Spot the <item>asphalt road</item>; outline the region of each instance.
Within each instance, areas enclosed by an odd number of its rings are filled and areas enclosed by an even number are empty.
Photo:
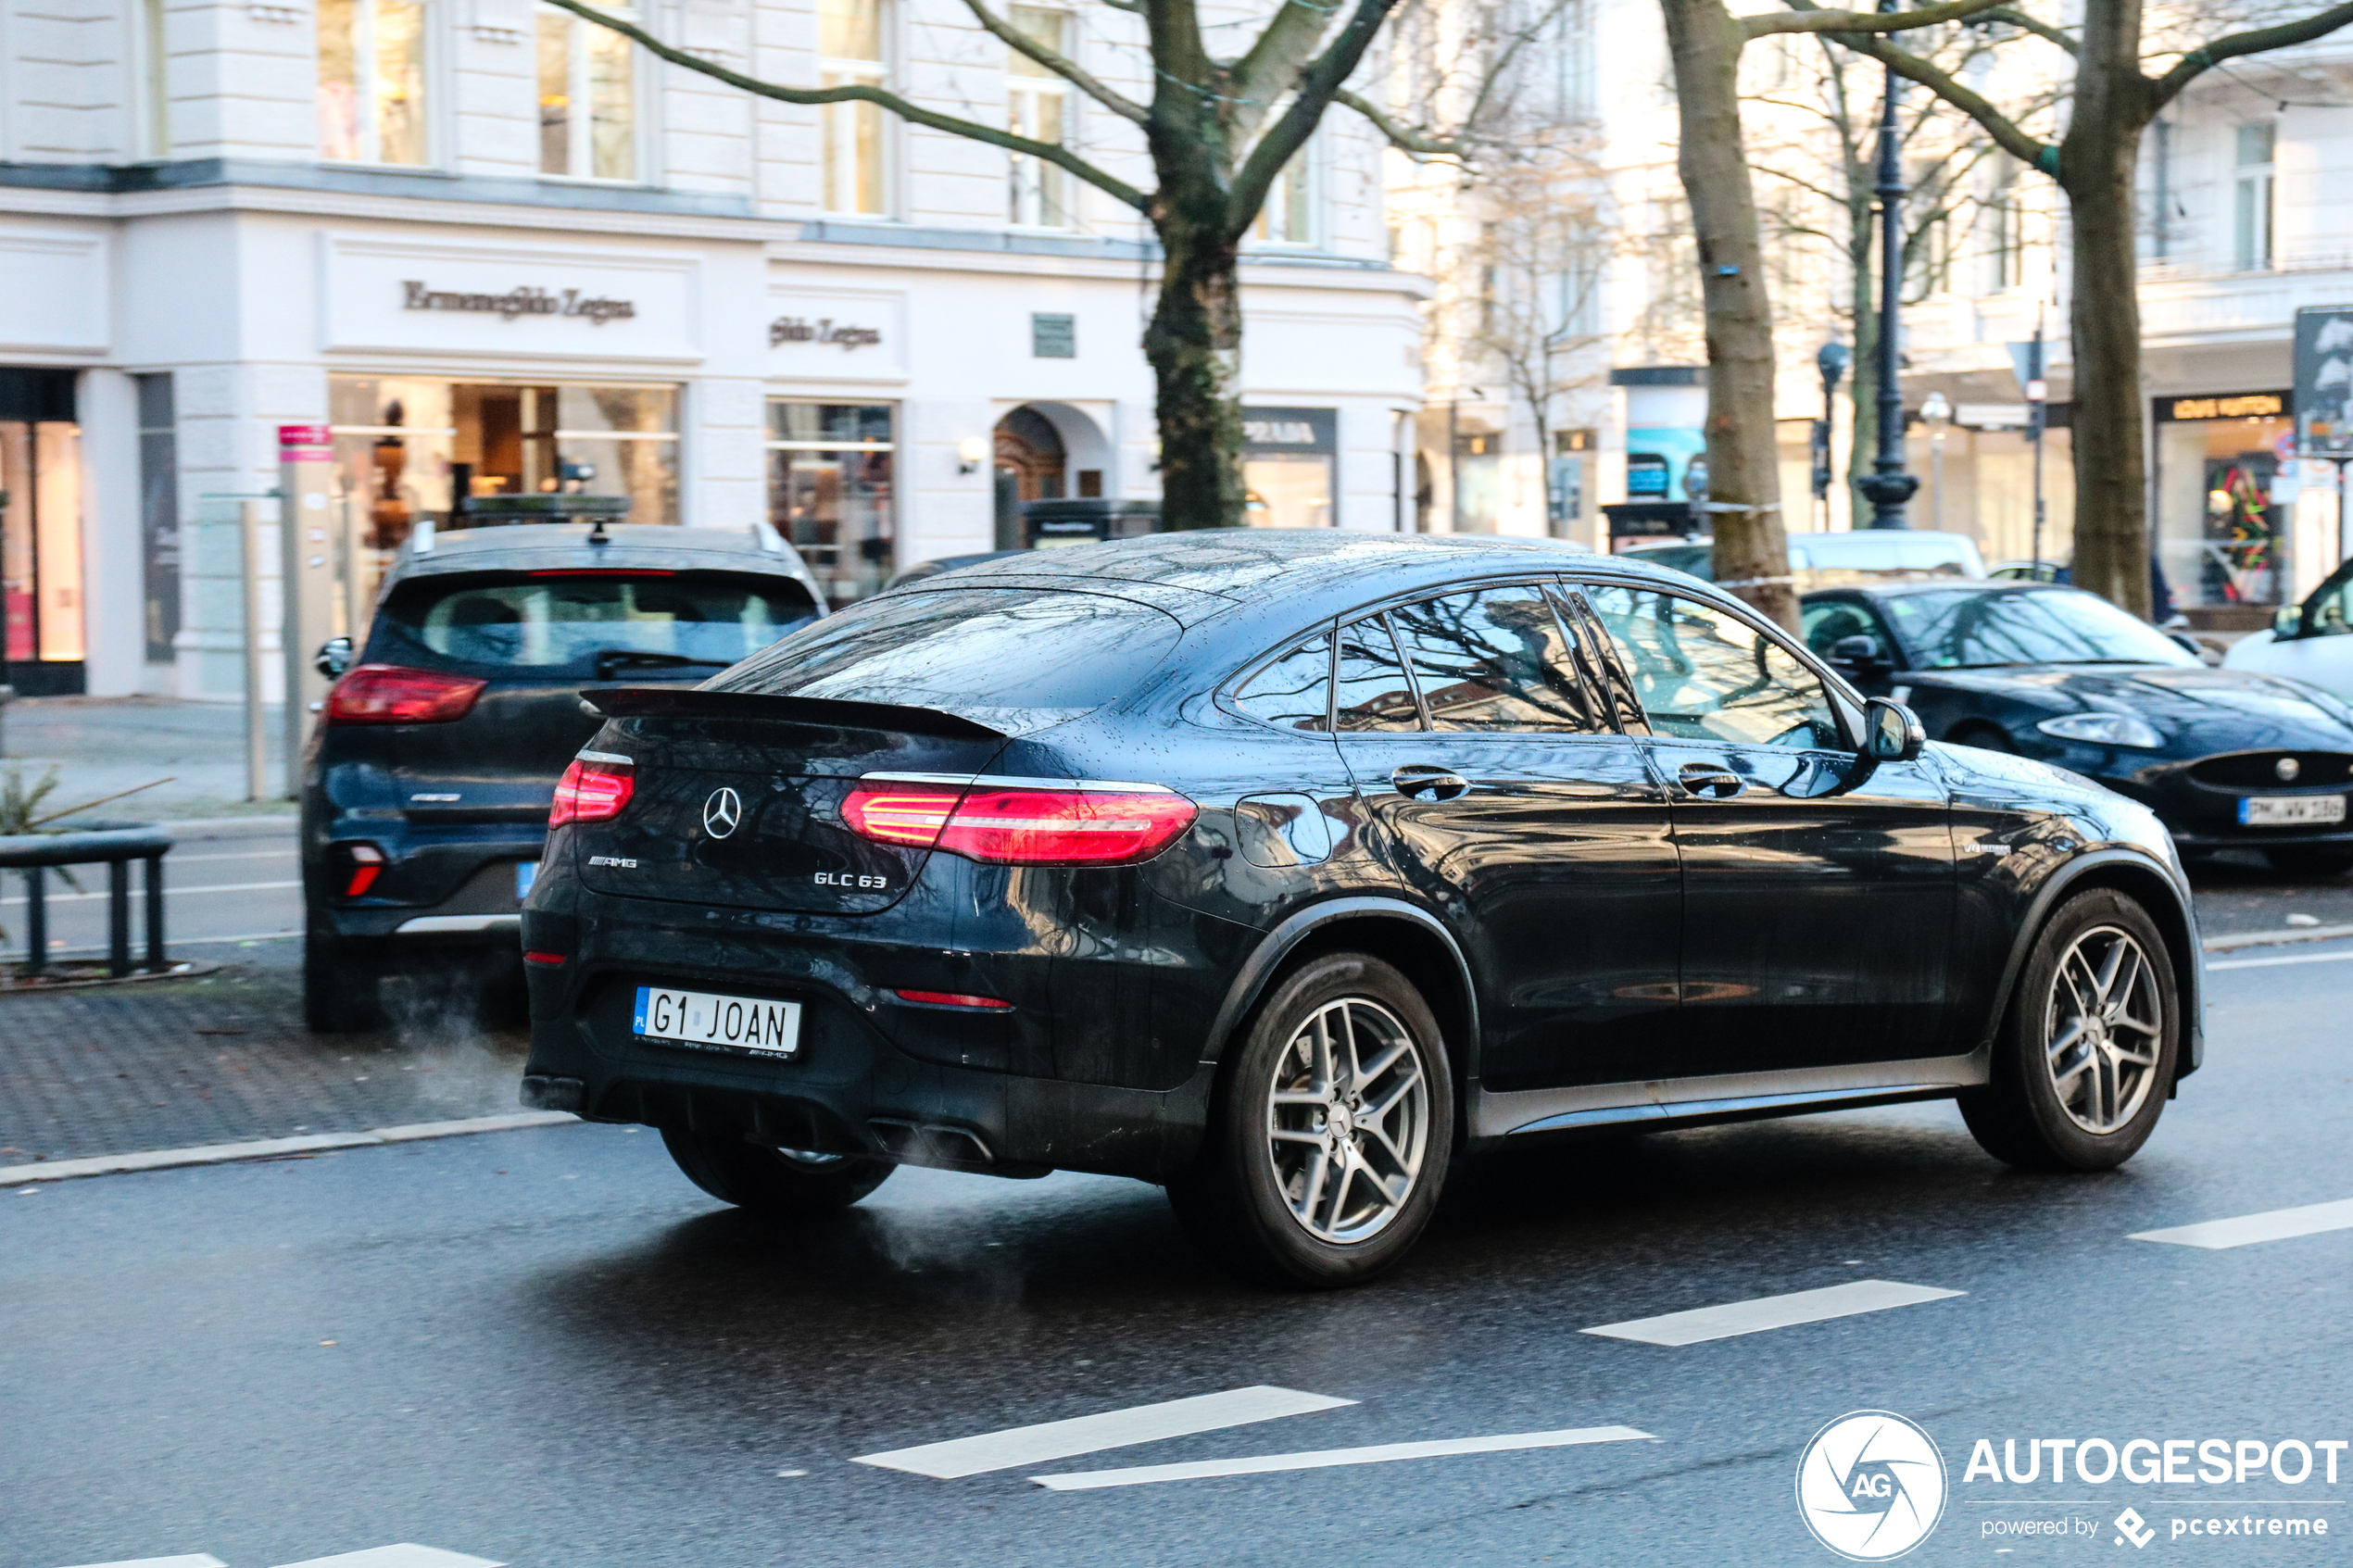
[[[2291,1486],[2257,1463],[2246,1482],[2063,1483],[1964,1476],[1976,1440],[2090,1439],[2353,1440],[2353,1227],[2216,1250],[2132,1239],[2132,1233],[2353,1198],[2353,1061],[2342,1026],[2353,953],[2339,942],[2231,955],[2212,975],[2209,1060],[2133,1164],[2104,1177],[2021,1177],[1980,1156],[1948,1107],[1925,1106],[1615,1141],[1477,1170],[1406,1269],[1371,1288],[1332,1296],[1275,1296],[1229,1282],[1186,1245],[1151,1188],[1072,1175],[1026,1185],[909,1170],[849,1214],[804,1233],[773,1229],[708,1201],[673,1171],[654,1134],[580,1125],[32,1187],[0,1197],[0,1566],[43,1568],[198,1553],[256,1568],[407,1542],[533,1568],[767,1564],[1830,1563],[1793,1501],[1800,1452],[1819,1426],[1851,1411],[1887,1410],[1922,1424],[1944,1456],[1950,1501],[1911,1562],[2115,1560],[2124,1507],[2149,1522],[2148,1551],[2261,1564],[2353,1561],[2353,1451]],[[1264,1385],[1355,1403],[947,1479],[853,1462],[859,1456]],[[1047,1489],[1028,1477],[1202,1460],[1621,1426],[1642,1438],[1081,1490]],[[1675,1348],[1586,1334],[1583,1329],[1872,1279],[1962,1294]],[[2172,1537],[2172,1524],[2237,1519],[2327,1520],[2328,1537]],[[2070,1537],[1991,1535],[2004,1522],[2062,1520]]]

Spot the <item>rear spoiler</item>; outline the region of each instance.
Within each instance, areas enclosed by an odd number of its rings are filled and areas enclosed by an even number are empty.
[[[580,694],[585,706],[608,718],[660,717],[751,720],[820,727],[917,734],[949,738],[1001,741],[1006,733],[941,710],[913,707],[753,693],[711,691],[674,686],[585,688]]]

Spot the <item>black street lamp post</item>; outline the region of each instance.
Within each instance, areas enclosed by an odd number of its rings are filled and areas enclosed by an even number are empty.
[[[1906,529],[1906,506],[1919,486],[1918,478],[1905,471],[1903,397],[1900,383],[1900,309],[1903,272],[1902,199],[1906,193],[1902,181],[1898,116],[1899,79],[1892,69],[1887,71],[1880,133],[1876,193],[1880,200],[1881,229],[1881,290],[1878,345],[1877,442],[1872,472],[1858,482],[1858,487],[1874,508],[1869,526],[1875,529]],[[1897,0],[1880,0],[1881,11],[1894,10]]]

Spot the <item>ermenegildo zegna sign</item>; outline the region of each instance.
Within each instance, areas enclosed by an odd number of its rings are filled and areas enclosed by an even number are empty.
[[[558,294],[534,286],[522,286],[503,294],[468,293],[432,290],[423,281],[402,281],[403,309],[492,314],[510,320],[527,316],[556,316],[585,319],[598,327],[610,320],[632,319],[635,314],[635,301],[598,295],[584,296],[578,289],[566,289]]]

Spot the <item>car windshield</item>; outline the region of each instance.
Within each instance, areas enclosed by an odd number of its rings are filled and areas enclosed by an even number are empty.
[[[1151,606],[1092,592],[1008,588],[905,589],[875,597],[806,629],[707,684],[707,689],[923,707],[980,719],[1012,710],[1041,711],[1047,717],[1089,710],[1117,699],[1136,685],[1174,646],[1181,630],[1175,619]]]
[[[817,616],[813,599],[797,580],[700,571],[662,572],[610,569],[426,576],[396,586],[379,617],[365,655],[371,661],[467,671],[478,675],[600,680],[641,678],[668,668],[701,677],[736,662]]]
[[[2155,629],[2087,592],[2066,590],[1971,588],[1888,595],[1878,601],[1911,654],[1914,669],[1966,668],[2037,663],[2124,663],[2195,666],[2200,661]]]

